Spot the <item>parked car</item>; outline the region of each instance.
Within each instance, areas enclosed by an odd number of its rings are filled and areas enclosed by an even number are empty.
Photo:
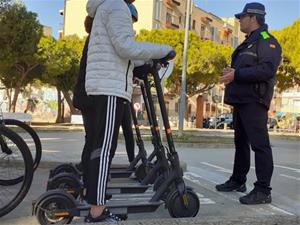
[[[232,113],[226,113],[222,114],[217,117],[217,122],[216,120],[217,125],[217,129],[224,129],[224,128],[226,124],[227,128],[233,129],[233,117]]]

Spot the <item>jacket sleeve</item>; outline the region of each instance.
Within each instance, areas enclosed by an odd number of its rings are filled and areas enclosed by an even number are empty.
[[[127,58],[133,60],[142,60],[146,61],[150,59],[157,59],[165,57],[172,49],[170,46],[144,42],[139,42],[135,41],[131,18],[127,11],[123,7],[116,8],[104,13],[102,19],[106,21],[105,25],[110,39],[114,48],[119,56],[123,58]]]
[[[281,48],[277,41],[273,39],[269,39],[267,40],[261,39],[258,43],[257,49],[258,61],[257,65],[238,69],[235,72],[234,80],[238,83],[256,83],[266,81],[271,79],[275,77],[277,70],[281,60]]]

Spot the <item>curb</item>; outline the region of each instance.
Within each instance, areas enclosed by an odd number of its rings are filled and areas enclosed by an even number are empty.
[[[166,219],[162,219],[140,220],[133,220],[121,222],[117,223],[120,225],[284,225],[282,224],[289,225],[299,225],[300,220],[298,216],[268,216],[264,217],[254,217],[248,218],[243,217],[234,219],[230,218],[225,218],[219,217],[218,219],[214,218],[207,218],[203,219],[198,217],[199,218],[194,218]],[[95,223],[97,224],[106,225],[110,223]],[[81,223],[80,225],[85,225]]]

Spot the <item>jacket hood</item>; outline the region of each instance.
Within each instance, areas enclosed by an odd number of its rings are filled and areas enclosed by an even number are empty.
[[[98,7],[106,1],[108,0],[88,0],[86,7],[86,10],[89,16],[93,18],[94,18]]]

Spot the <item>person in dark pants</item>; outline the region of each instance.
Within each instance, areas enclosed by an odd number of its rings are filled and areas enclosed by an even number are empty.
[[[92,139],[92,128],[94,123],[93,119],[94,109],[94,104],[92,98],[88,96],[85,90],[86,65],[87,61],[87,56],[89,40],[90,36],[88,35],[85,42],[80,63],[79,72],[76,84],[73,93],[73,103],[74,107],[80,110],[82,115],[85,132],[85,142],[79,166],[82,171],[83,175],[83,185],[86,189],[88,180],[86,178],[87,171],[89,159],[88,145],[90,140]],[[131,111],[130,103],[128,101],[124,101],[124,110],[122,122],[121,124],[125,140],[127,154],[129,162],[132,162],[135,156],[134,150],[135,148],[134,137],[132,128]],[[90,34],[92,27],[93,22],[93,18],[86,16],[84,23],[85,31]],[[137,15],[132,14],[132,21],[135,22],[138,20]]]
[[[125,141],[127,156],[128,156],[128,160],[130,163],[134,160],[135,156],[135,151],[134,153],[135,147],[134,137],[133,133],[132,124],[132,120],[131,115],[132,117],[131,110],[131,103],[127,101],[124,101],[124,110],[123,117],[121,125],[122,128]]]
[[[112,215],[106,208],[106,192],[110,166],[112,157],[115,153],[118,135],[124,112],[124,101],[131,101],[133,85],[132,84],[132,71],[135,66],[138,66],[138,60],[145,61],[152,59],[159,59],[165,57],[172,50],[171,46],[135,41],[135,33],[133,29],[131,12],[134,8],[133,5],[128,5],[126,1],[117,0],[87,0],[87,12],[90,17],[94,18],[88,48],[86,73],[85,88],[86,92],[91,98],[95,107],[92,117],[94,123],[92,127],[92,137],[87,149],[90,154],[88,166],[86,201],[91,207],[88,215],[85,219],[86,223],[105,222],[117,222],[118,218]]]
[[[92,132],[90,128],[93,126],[93,121],[88,118],[93,118],[93,110],[94,106],[92,98],[88,96],[85,90],[85,80],[86,72],[87,56],[89,40],[90,36],[88,35],[86,39],[82,53],[82,56],[80,62],[79,72],[73,93],[73,106],[81,111],[85,133],[85,142],[84,147],[82,153],[80,166],[79,166],[82,171],[83,175],[83,182],[84,190],[88,186],[86,177],[88,165],[89,157],[88,149],[89,141],[92,137]],[[84,23],[85,29],[88,34],[90,34],[92,28],[93,18],[86,16]]]
[[[90,36],[88,35],[85,42],[80,63],[79,75],[78,75],[76,84],[74,90],[73,103],[74,107],[80,110],[82,115],[85,132],[85,144],[83,149],[81,158],[81,162],[79,166],[83,173],[83,185],[85,189],[88,186],[87,173],[89,158],[88,145],[90,144],[89,141],[92,140],[92,128],[95,122],[93,117],[94,113],[94,105],[95,103],[91,97],[86,94],[85,88],[86,66],[87,60],[87,56],[89,40]],[[131,111],[130,103],[128,101],[124,101],[124,111],[121,124],[125,140],[126,150],[128,157],[129,162],[133,161],[135,156],[134,151],[135,145],[134,141],[134,137],[132,128]],[[84,23],[85,31],[90,34],[92,27],[93,22],[93,18],[86,16]],[[137,15],[132,14],[132,21],[135,22],[138,20]]]
[[[268,112],[273,93],[276,72],[281,60],[281,48],[278,42],[268,31],[268,27],[265,23],[265,6],[259,3],[249,3],[244,7],[243,12],[235,15],[239,19],[241,31],[247,34],[246,38],[243,43],[237,47],[232,56],[232,60],[231,67],[225,68],[222,76],[220,82],[226,84],[224,102],[233,106],[234,139],[235,143],[235,157],[234,161],[233,172],[229,180],[222,184],[216,185],[216,190],[225,192],[232,191],[246,192],[246,177],[250,168],[250,145],[255,154],[255,169],[257,180],[254,184],[254,189],[249,193],[239,199],[240,203],[245,204],[254,204],[271,203],[271,188],[270,184],[273,171],[273,163],[272,150],[270,144],[267,127]]]

